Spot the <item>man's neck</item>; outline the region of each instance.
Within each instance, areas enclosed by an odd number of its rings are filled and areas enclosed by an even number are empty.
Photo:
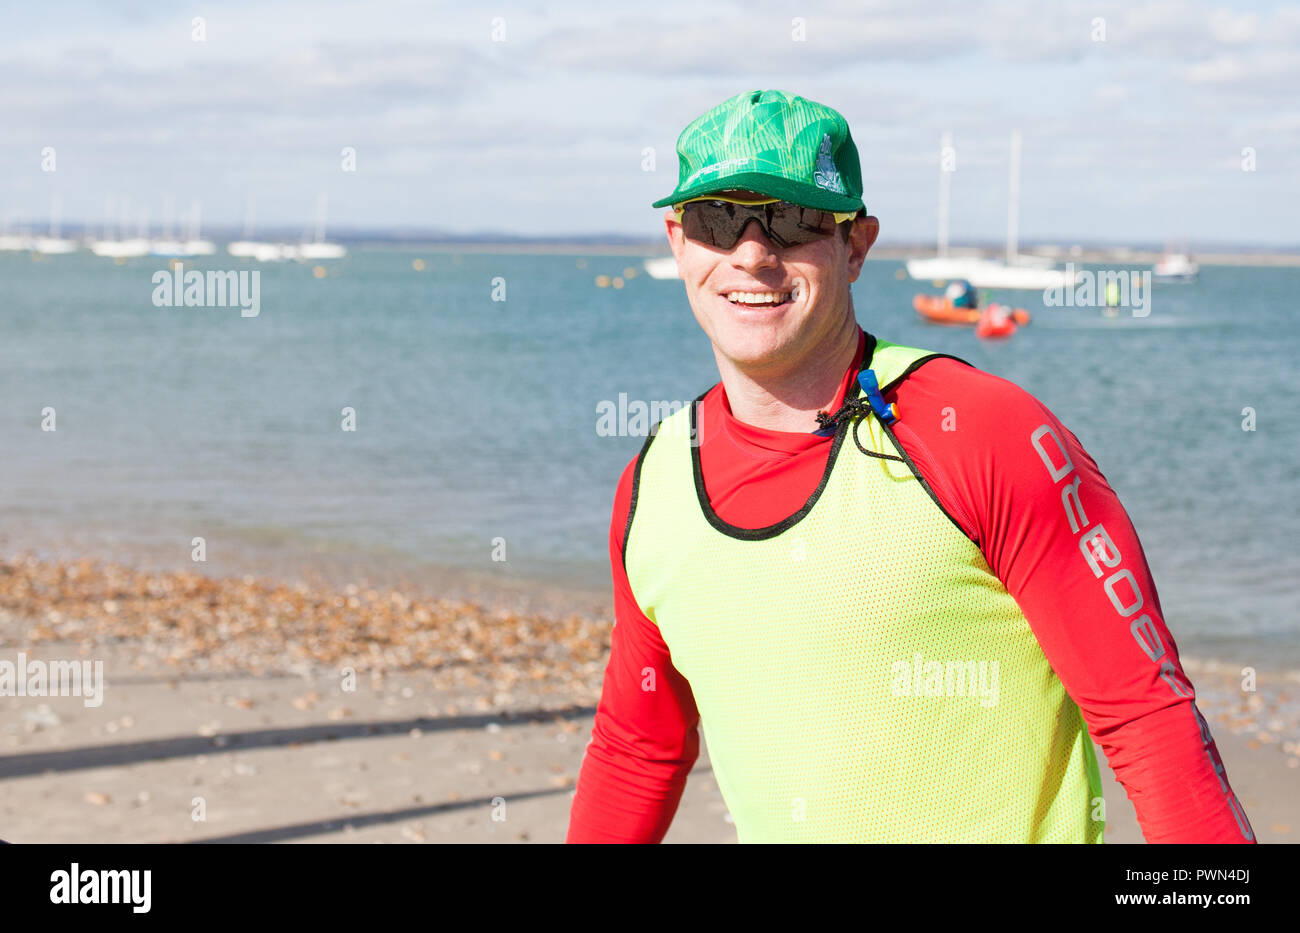
[[[783,372],[755,374],[745,372],[724,358],[718,357],[719,370],[732,415],[746,424],[774,431],[801,432],[816,430],[816,413],[833,407],[844,373],[857,359],[860,329],[851,319],[849,324],[835,340],[810,356],[801,366]]]

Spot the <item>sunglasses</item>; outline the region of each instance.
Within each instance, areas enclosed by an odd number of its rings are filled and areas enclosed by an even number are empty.
[[[782,248],[809,243],[833,235],[838,224],[854,219],[856,212],[831,212],[802,206],[776,199],[752,201],[705,196],[673,206],[686,237],[704,244],[728,250],[738,242],[750,220],[757,221],[764,233],[773,243]]]

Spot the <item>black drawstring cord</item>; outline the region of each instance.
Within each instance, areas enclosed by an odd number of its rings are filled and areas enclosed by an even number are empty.
[[[866,416],[874,414],[870,404],[864,399],[846,399],[840,409],[833,416],[823,411],[817,414],[817,422],[822,430],[837,428],[839,424],[847,420],[852,420],[853,424],[852,434],[855,444],[863,454],[881,459],[905,462],[905,458],[877,452],[867,449],[860,440],[858,431]]]
[[[865,399],[846,399],[833,416],[824,411],[818,411],[816,418],[817,422],[822,431],[817,433],[831,433],[829,429],[836,427],[838,422],[846,417],[860,418],[872,412]]]

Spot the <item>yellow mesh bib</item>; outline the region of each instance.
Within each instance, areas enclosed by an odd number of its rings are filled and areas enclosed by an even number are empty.
[[[765,530],[731,528],[709,509],[692,444],[694,404],[664,420],[642,454],[624,555],[631,588],[642,611],[658,627],[697,703],[714,772],[742,842],[1101,842],[1100,783],[1095,756],[1081,713],[1051,669],[1026,619],[976,547],[937,505],[906,463],[864,456],[843,424],[836,433],[823,486],[801,513]],[[878,342],[870,364],[885,389],[930,352]],[[902,454],[873,416],[857,432],[864,448],[895,456]]]

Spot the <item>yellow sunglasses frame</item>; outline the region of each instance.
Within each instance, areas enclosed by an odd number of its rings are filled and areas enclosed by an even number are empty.
[[[758,200],[747,200],[713,194],[692,198],[673,206],[677,221],[680,222],[684,214],[684,208],[686,204],[702,201],[721,201],[738,204],[744,206],[756,206],[780,202],[781,198],[769,198]],[[836,224],[842,223],[857,217],[857,212],[831,212]]]

